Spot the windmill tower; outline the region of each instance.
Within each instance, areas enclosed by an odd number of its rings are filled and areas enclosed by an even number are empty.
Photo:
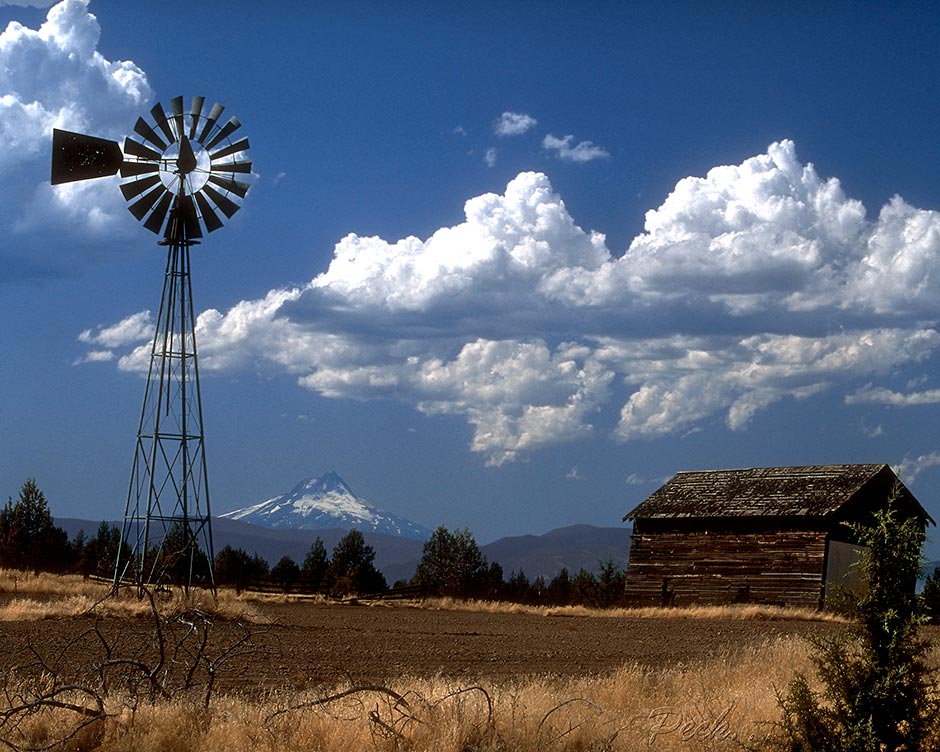
[[[189,111],[184,111],[183,97],[175,97],[167,112],[159,102],[151,110],[152,123],[139,117],[133,129],[137,137],[126,137],[123,147],[117,142],[62,130],[53,132],[52,185],[120,174],[120,187],[131,213],[149,230],[161,237],[157,244],[167,249],[166,265],[122,526],[121,544],[114,569],[114,589],[127,580],[139,586],[173,582],[188,588],[197,582],[215,589],[209,491],[190,270],[190,251],[206,233],[215,231],[239,209],[250,185],[243,178],[251,173],[248,138],[232,139],[241,125],[235,116],[220,124],[223,106],[215,103],[206,115],[204,97],[193,97]]]

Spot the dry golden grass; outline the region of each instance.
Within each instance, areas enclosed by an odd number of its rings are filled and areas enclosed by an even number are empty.
[[[0,594],[53,596],[51,595],[68,596],[84,595],[94,598],[104,597],[110,591],[110,585],[97,580],[85,579],[80,575],[61,575],[42,572],[38,574],[16,570],[0,568]]]
[[[110,583],[84,579],[79,575],[54,575],[42,573],[38,575],[10,570],[0,570],[0,592],[13,595],[0,609],[0,621],[32,621],[94,614],[102,616],[125,617],[146,617],[152,614],[150,600],[138,598],[133,587],[112,595]],[[177,613],[192,607],[228,619],[237,619],[253,623],[267,623],[268,619],[257,606],[258,598],[237,594],[233,591],[220,589],[216,597],[206,590],[192,589],[187,595],[181,588],[157,594],[155,601],[159,613]]]
[[[415,752],[458,752],[462,750],[530,752],[560,750],[662,750],[767,748],[779,715],[774,688],[785,688],[796,670],[812,673],[807,643],[795,638],[782,638],[727,657],[655,671],[627,665],[607,675],[560,680],[535,676],[508,682],[465,686],[444,678],[402,678],[386,688],[333,687],[316,693],[283,692],[259,697],[216,697],[207,710],[188,698],[140,705],[133,712],[118,698],[109,698],[107,719],[82,730],[67,748],[105,752],[172,752],[190,750],[237,752],[291,752],[295,750],[411,750]],[[38,745],[56,737],[76,717],[51,709],[31,716],[20,730],[25,738]]]
[[[84,595],[52,599],[15,598],[0,608],[0,621],[31,621],[92,615],[115,617],[146,617],[152,614],[150,602],[130,594],[106,595],[100,600]],[[158,613],[163,614],[177,613],[193,608],[212,614],[224,619],[239,620],[255,624],[269,623],[269,619],[253,604],[241,601],[234,597],[223,596],[215,601],[210,594],[200,593],[186,595],[174,592],[170,596],[156,600]]]
[[[696,606],[669,608],[591,608],[583,606],[533,606],[515,603],[455,599],[445,597],[424,599],[410,603],[412,607],[441,610],[472,611],[490,613],[512,613],[565,617],[581,616],[617,618],[661,618],[824,621],[841,623],[846,621],[845,617],[835,613],[811,609],[751,604],[732,604],[716,606]]]
[[[131,589],[112,596],[109,583],[84,579],[79,575],[34,574],[0,568],[0,594],[11,594],[12,598],[0,608],[0,621],[35,620],[76,616],[94,613],[98,615],[132,617],[150,615],[150,601],[138,599]],[[407,607],[437,610],[470,611],[489,613],[520,613],[554,617],[663,618],[830,621],[837,622],[845,621],[844,617],[831,612],[760,605],[695,606],[682,608],[620,608],[602,609],[579,606],[533,606],[515,603],[455,599],[444,597],[397,603],[381,601],[362,601],[366,605],[377,607]],[[160,612],[174,612],[194,607],[227,618],[259,623],[268,622],[262,611],[264,604],[280,604],[296,602],[328,602],[324,597],[258,593],[220,588],[215,599],[206,591],[194,589],[187,595],[180,589],[161,594],[157,602]]]

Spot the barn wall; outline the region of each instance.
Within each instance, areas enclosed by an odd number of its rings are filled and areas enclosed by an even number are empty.
[[[824,569],[826,532],[793,530],[753,532],[638,531],[635,527],[631,542],[629,565],[626,574],[626,602],[635,605],[660,605],[667,601],[672,605],[718,604],[742,602],[781,604],[817,608],[820,603]]]

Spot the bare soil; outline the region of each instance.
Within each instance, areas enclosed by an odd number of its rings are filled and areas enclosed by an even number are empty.
[[[397,607],[328,606],[297,608],[291,605],[271,609],[280,623],[281,660],[275,667],[275,677],[290,672],[314,681],[330,675],[347,674],[358,680],[387,678],[406,674],[422,676],[438,674],[465,679],[483,678],[504,679],[534,674],[560,677],[606,673],[628,663],[655,669],[699,662],[722,653],[733,652],[766,639],[788,634],[809,635],[833,634],[845,626],[819,622],[722,620],[675,618],[621,618],[601,616],[549,616],[530,614],[500,614]]]
[[[293,603],[262,606],[274,624],[251,627],[252,639],[219,670],[219,687],[229,690],[312,686],[347,679],[357,682],[385,682],[404,675],[427,676],[438,674],[465,681],[483,679],[504,680],[530,675],[561,677],[606,673],[628,663],[655,669],[692,664],[783,635],[824,636],[846,629],[845,625],[813,621],[664,618],[624,618],[600,616],[554,616],[433,610],[397,605],[332,605]],[[79,673],[102,656],[102,643],[94,628],[112,647],[115,655],[152,658],[154,623],[149,619],[95,619],[84,617],[27,622],[0,622],[0,671],[6,672],[15,666],[32,665],[31,671],[41,671],[37,655],[64,675]],[[218,656],[243,634],[239,625],[220,621],[214,625],[208,655]],[[932,630],[928,637],[939,638],[940,633]],[[186,625],[176,625],[174,635]]]

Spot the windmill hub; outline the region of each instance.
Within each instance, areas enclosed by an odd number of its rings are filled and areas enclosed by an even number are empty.
[[[177,160],[177,167],[180,175],[186,175],[192,172],[197,166],[197,161],[190,142],[184,134],[180,139],[179,144],[179,154]]]
[[[209,180],[211,173],[211,161],[208,152],[196,143],[196,149],[185,136],[177,143],[170,144],[162,156],[158,173],[165,190],[172,192],[181,192],[185,195],[191,196],[203,190]]]

